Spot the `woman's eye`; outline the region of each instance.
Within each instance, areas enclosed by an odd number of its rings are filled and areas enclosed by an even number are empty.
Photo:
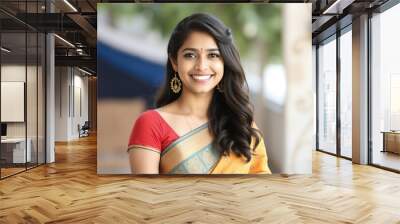
[[[219,58],[220,56],[220,55],[216,53],[213,53],[209,54],[209,57],[212,58]]]
[[[185,53],[184,56],[186,58],[195,58],[196,57],[195,54],[191,53]]]

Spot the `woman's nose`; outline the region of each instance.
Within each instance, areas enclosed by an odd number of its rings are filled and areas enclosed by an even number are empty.
[[[199,71],[204,70],[208,68],[208,62],[206,56],[201,55],[198,59],[196,63],[196,69],[201,70]]]

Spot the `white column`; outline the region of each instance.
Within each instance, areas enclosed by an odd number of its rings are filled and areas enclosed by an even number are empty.
[[[360,164],[367,164],[368,160],[368,86],[368,65],[367,61],[368,51],[368,42],[367,38],[368,32],[368,15],[362,15],[361,16],[353,20],[352,29],[352,68],[353,77],[352,80],[352,93],[353,97],[352,104],[352,162]]]
[[[51,163],[55,161],[55,147],[54,143],[55,127],[55,55],[54,50],[55,46],[54,41],[54,35],[50,33],[46,35],[46,59],[47,63],[46,70],[46,86],[47,84],[46,95],[47,99],[46,100],[47,105],[46,112],[47,117],[46,118],[46,163]]]
[[[55,162],[55,147],[54,143],[55,127],[55,44],[54,35],[51,33],[46,34],[46,163],[50,163]],[[54,12],[54,6],[50,1],[46,1],[47,12]]]
[[[71,67],[59,66],[55,70],[55,78],[56,82],[55,87],[55,130],[55,141],[67,141],[71,140],[70,133],[69,135],[71,123],[71,110],[70,105],[72,99],[71,96],[71,80],[72,78]]]

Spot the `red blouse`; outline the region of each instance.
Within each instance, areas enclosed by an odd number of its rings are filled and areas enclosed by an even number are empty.
[[[156,110],[147,110],[140,115],[137,119],[131,132],[128,147],[129,148],[136,145],[145,147],[153,149],[161,153],[164,149],[174,141],[179,138],[178,134],[171,128]]]

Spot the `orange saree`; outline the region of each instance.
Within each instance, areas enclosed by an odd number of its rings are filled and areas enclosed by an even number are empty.
[[[212,137],[208,130],[208,125],[204,124],[174,141],[161,153],[160,164],[160,173],[173,174],[270,174],[271,172],[268,166],[268,162],[267,158],[266,149],[262,138],[254,152],[251,159],[248,163],[244,157],[239,157],[232,153],[227,156],[221,156],[217,151],[212,148]],[[253,148],[253,142],[251,146]]]

